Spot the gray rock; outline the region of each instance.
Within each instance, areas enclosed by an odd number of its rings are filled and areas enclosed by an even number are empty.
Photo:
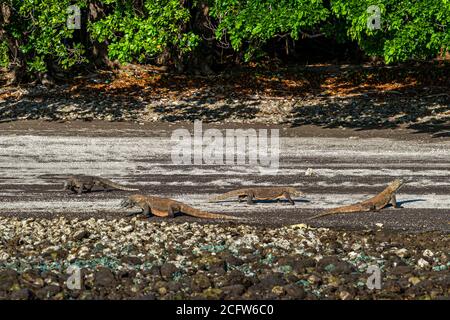
[[[5,290],[3,291],[9,290],[14,286],[12,285],[18,284],[18,275],[16,271],[10,269],[6,269],[8,270],[0,271],[0,290]]]
[[[94,282],[95,286],[104,287],[109,287],[107,288],[115,287],[117,283],[113,273],[108,269],[106,268],[100,268],[100,269],[96,271],[94,277],[95,281]]]
[[[61,291],[61,288],[55,285],[49,285],[39,289],[36,293],[36,297],[39,299],[44,300],[48,299],[52,297]]]
[[[161,266],[160,270],[161,276],[166,280],[170,280],[173,278],[174,272],[175,274],[178,270],[178,269],[174,264],[170,263],[165,263]]]
[[[192,290],[198,292],[208,288],[211,286],[211,283],[209,279],[206,275],[202,274],[197,274],[192,277],[191,286]]]
[[[296,284],[289,284],[283,287],[286,292],[286,295],[294,299],[303,299],[305,296],[305,292],[302,286],[300,286]]]
[[[275,286],[282,286],[286,284],[286,281],[282,278],[282,274],[278,273],[274,273],[269,275],[268,275],[260,279],[260,282],[263,287],[271,289]]]
[[[33,294],[29,289],[25,288],[17,290],[16,290],[12,292],[10,297],[12,301],[13,300],[29,300],[33,298]]]
[[[244,292],[245,291],[245,287],[241,284],[234,284],[236,285],[232,285],[226,286],[221,288],[225,295],[233,297],[237,297],[241,296]]]
[[[72,239],[75,241],[80,241],[84,239],[89,237],[90,236],[90,232],[86,230],[79,230],[73,234]]]

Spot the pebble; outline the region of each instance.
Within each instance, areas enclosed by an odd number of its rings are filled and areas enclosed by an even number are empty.
[[[134,230],[133,226],[129,225],[122,228],[123,233],[124,232],[132,232]]]
[[[423,254],[424,257],[428,257],[430,258],[434,256],[434,254],[431,250],[427,249],[425,249],[422,254]]]
[[[422,258],[420,258],[417,263],[417,264],[420,268],[424,268],[429,266],[429,262]]]
[[[245,289],[245,287],[241,284],[237,284],[233,285],[227,286],[221,288],[224,293],[229,296],[235,297],[239,297],[240,296],[244,293]]]
[[[399,249],[395,251],[395,253],[398,257],[403,258],[405,258],[409,256],[408,250],[404,248],[400,249]]]
[[[79,241],[89,237],[90,236],[90,232],[86,230],[80,230],[76,232],[75,232],[72,237],[74,241]]]
[[[109,269],[105,268],[100,268],[95,274],[94,279],[95,277],[95,285],[101,287],[107,287],[111,288],[116,286],[116,281],[114,275]]]
[[[285,293],[285,289],[281,286],[274,286],[271,291],[275,294],[279,296],[284,294]]]
[[[206,275],[202,274],[197,274],[192,278],[192,282],[191,285],[193,290],[196,291],[201,291],[210,287],[211,285],[211,283],[209,279]]]
[[[289,284],[283,287],[286,293],[286,295],[294,299],[303,299],[305,296],[305,290],[300,286],[296,284]]]
[[[340,299],[343,300],[347,300],[352,299],[352,295],[349,292],[345,291],[341,291],[339,294]]]
[[[162,275],[163,279],[168,280],[172,279],[172,278],[174,274],[178,270],[176,266],[172,263],[164,263],[161,267],[160,269],[161,277]]]
[[[421,282],[420,278],[416,277],[411,277],[408,279],[408,283],[409,281],[412,285],[416,285]]]

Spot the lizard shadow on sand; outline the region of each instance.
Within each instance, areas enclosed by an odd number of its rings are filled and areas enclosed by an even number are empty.
[[[128,191],[114,189],[110,189],[106,190],[101,188],[96,188],[89,191],[83,191],[82,195],[88,194],[105,193],[121,192],[124,193]],[[74,195],[81,195],[74,192],[68,192],[69,193],[67,194]],[[61,191],[68,191],[64,190],[58,190]]]
[[[286,199],[282,199],[278,200],[253,200],[257,203],[288,203],[290,202]],[[296,203],[309,203],[310,201],[311,200],[301,199],[291,199]]]
[[[139,218],[143,220],[149,219],[158,221],[158,220],[162,221],[166,221],[167,217],[162,217],[155,215],[151,213],[150,214],[149,216],[144,215],[142,212],[136,211],[131,214],[130,217],[132,217],[134,216]],[[179,217],[188,216],[189,218],[189,215],[181,212],[174,212],[173,218],[168,218],[170,219],[174,219]]]
[[[410,199],[412,200],[408,200],[398,201],[397,199],[397,205],[401,207],[403,206],[401,205],[408,203],[418,202],[427,201],[424,199]],[[391,203],[387,204],[385,208],[391,208],[393,207]]]
[[[397,204],[400,206],[404,205],[403,204],[415,202],[419,202],[426,201],[425,199],[410,199],[412,200],[408,200],[398,201],[397,199]],[[389,205],[390,208],[393,205]]]

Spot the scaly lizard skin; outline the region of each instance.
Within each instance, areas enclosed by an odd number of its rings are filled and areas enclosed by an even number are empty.
[[[176,213],[183,213],[194,217],[203,218],[236,220],[240,220],[242,218],[225,215],[211,213],[197,209],[185,204],[172,199],[153,196],[147,196],[139,194],[129,196],[129,197],[121,202],[121,207],[126,208],[130,208],[137,206],[141,208],[143,214],[149,217],[152,214],[156,216],[173,218]]]
[[[107,190],[111,188],[114,189],[126,191],[137,191],[138,189],[129,188],[122,186],[107,179],[102,178],[94,176],[82,175],[73,175],[66,180],[64,184],[63,191],[68,190],[81,194],[84,192],[90,192],[94,186],[98,186],[104,188],[102,189]]]
[[[352,205],[344,206],[323,211],[323,212],[308,219],[312,219],[329,215],[343,213],[363,212],[372,211],[378,211],[386,207],[390,203],[395,208],[400,208],[397,204],[396,197],[396,193],[405,183],[405,181],[401,179],[397,179],[392,182],[380,193],[373,197],[369,199]]]
[[[209,201],[212,202],[226,199],[237,196],[240,203],[244,198],[247,198],[247,204],[254,204],[254,200],[278,200],[282,198],[286,199],[293,205],[296,203],[291,199],[291,195],[294,196],[303,196],[304,194],[296,189],[292,187],[256,187],[252,188],[246,188],[234,190],[210,199]]]

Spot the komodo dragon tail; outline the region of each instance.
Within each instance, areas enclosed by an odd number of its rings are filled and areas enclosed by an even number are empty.
[[[350,213],[366,211],[370,211],[370,207],[365,207],[358,204],[355,205],[352,205],[344,206],[336,208],[325,210],[318,214],[309,218],[310,219],[308,220],[317,218],[334,214],[343,213]]]
[[[101,178],[100,180],[102,184],[106,185],[115,189],[126,191],[137,191],[140,189],[130,188],[126,187],[116,183],[110,180]]]
[[[196,209],[187,205],[183,205],[180,207],[180,211],[184,213],[195,217],[204,218],[218,219],[235,220],[240,220],[243,218],[239,217],[231,216],[227,215],[219,214],[212,213]]]
[[[231,191],[225,193],[209,199],[208,202],[213,202],[223,200],[243,194],[243,191],[240,189]]]

